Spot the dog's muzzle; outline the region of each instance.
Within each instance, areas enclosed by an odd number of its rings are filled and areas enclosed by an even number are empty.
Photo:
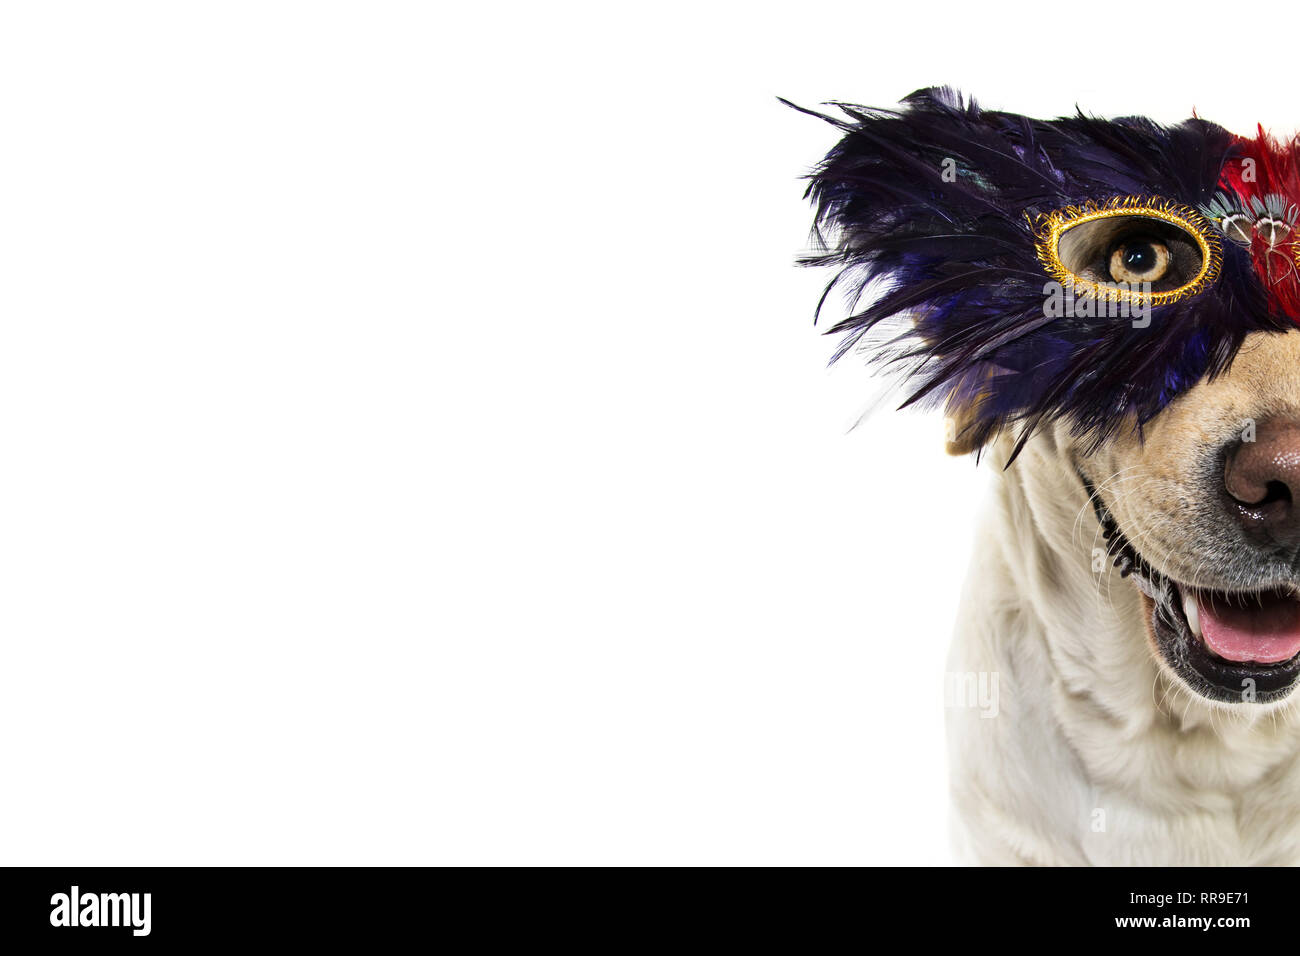
[[[1275,570],[1258,587],[1229,590],[1203,588],[1180,582],[1157,570],[1124,533],[1096,489],[1084,477],[1083,481],[1107,542],[1107,550],[1122,576],[1133,578],[1141,592],[1155,648],[1172,671],[1195,692],[1224,703],[1269,703],[1289,695],[1300,678],[1300,565],[1292,582],[1277,582]],[[1300,493],[1300,425],[1283,427],[1259,426],[1254,442],[1242,441],[1224,453],[1224,507],[1263,554],[1267,552],[1275,569],[1277,553],[1295,554],[1300,538],[1300,508],[1293,507],[1293,488]]]

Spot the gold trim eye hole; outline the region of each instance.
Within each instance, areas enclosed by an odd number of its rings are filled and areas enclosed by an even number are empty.
[[[1145,202],[1132,198],[1120,198],[1100,206],[1072,207],[1045,215],[1039,219],[1038,255],[1051,276],[1077,292],[1102,298],[1163,304],[1203,291],[1217,276],[1221,260],[1221,243],[1215,228],[1196,211],[1160,200]]]

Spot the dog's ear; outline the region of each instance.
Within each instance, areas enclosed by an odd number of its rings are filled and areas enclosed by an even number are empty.
[[[828,329],[841,337],[834,359],[853,351],[901,371],[907,387],[905,406],[941,408],[952,417],[951,451],[977,451],[1002,430],[1015,428],[1018,449],[1041,422],[1062,416],[1095,445],[1126,423],[1149,420],[1182,390],[1226,365],[1248,332],[1279,327],[1245,251],[1233,247],[1195,290],[1150,301],[1150,321],[1136,323],[1092,310],[1060,312],[1055,299],[1063,285],[1053,267],[1066,212],[1081,222],[1085,212],[1183,222],[1217,252],[1219,241],[1197,209],[1215,195],[1222,169],[1239,142],[1224,129],[1195,118],[1168,128],[1140,118],[1102,120],[1081,115],[1048,121],[981,109],[949,89],[928,89],[909,96],[898,111],[835,104],[843,117],[803,110],[834,124],[845,135],[811,174],[808,194],[817,208],[812,254],[800,261],[839,270],[826,289],[844,292],[851,313]]]
[[[984,442],[979,439],[978,417],[972,405],[956,405],[950,402],[945,411],[944,424],[945,451],[951,456],[963,456],[982,449]]]
[[[982,366],[966,375],[963,382],[949,391],[944,410],[944,429],[945,449],[949,455],[958,456],[974,453],[978,454],[995,435],[997,429],[989,427],[989,419],[983,407],[990,400],[995,382],[991,368]]]

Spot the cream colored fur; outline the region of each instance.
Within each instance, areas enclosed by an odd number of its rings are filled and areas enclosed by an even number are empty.
[[[1000,471],[1011,446],[1006,436],[987,452],[998,476],[964,591],[963,610],[947,669],[954,674],[997,674],[997,715],[977,707],[950,706],[948,714],[954,842],[959,862],[999,865],[1251,865],[1300,863],[1300,722],[1295,695],[1274,704],[1220,704],[1196,695],[1165,667],[1151,644],[1137,589],[1112,569],[1095,572],[1093,548],[1104,544],[1075,468],[1081,468],[1110,504],[1127,536],[1158,569],[1198,581],[1214,565],[1217,545],[1198,520],[1195,475],[1202,454],[1239,427],[1242,417],[1300,413],[1300,334],[1252,336],[1227,375],[1191,390],[1158,416],[1143,436],[1111,441],[1095,455],[1084,455],[1063,426],[1037,435],[1009,470]]]

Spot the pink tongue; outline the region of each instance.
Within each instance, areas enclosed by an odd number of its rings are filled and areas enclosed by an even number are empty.
[[[1209,649],[1222,658],[1236,662],[1277,663],[1290,659],[1300,652],[1300,602],[1288,595],[1273,594],[1262,596],[1262,608],[1259,599],[1252,596],[1244,599],[1245,607],[1222,600],[1198,596],[1199,619],[1204,641]]]

